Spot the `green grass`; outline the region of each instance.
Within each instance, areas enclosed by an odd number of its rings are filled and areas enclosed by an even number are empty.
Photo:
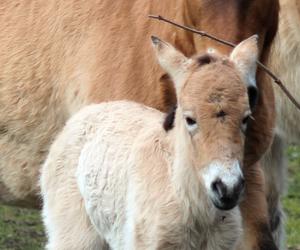
[[[0,250],[38,250],[43,249],[45,242],[45,238],[39,212],[34,210],[24,209],[14,207],[0,206]],[[287,242],[290,249],[300,249],[300,147],[291,147],[288,149],[289,163],[289,187],[287,195],[283,200],[284,207],[287,215],[286,227],[287,235]]]
[[[283,200],[283,204],[286,212],[287,217],[286,226],[287,238],[287,242],[289,247],[300,248],[300,147],[290,147],[288,151],[289,161],[289,181],[288,192],[286,196]]]
[[[0,206],[0,250],[36,250],[43,249],[45,238],[42,225],[40,216],[38,211],[13,207],[4,206]]]

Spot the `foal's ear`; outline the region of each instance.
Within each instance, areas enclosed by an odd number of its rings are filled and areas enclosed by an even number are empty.
[[[164,70],[170,75],[172,79],[175,84],[176,92],[178,93],[182,85],[187,73],[188,69],[191,64],[192,60],[189,59],[185,57],[182,53],[177,50],[170,44],[161,40],[155,36],[151,36],[152,44],[156,53],[156,57],[158,58],[159,63]]]
[[[233,61],[240,72],[243,79],[246,82],[247,86],[256,86],[256,69],[257,67],[256,62],[258,58],[258,47],[257,43],[258,37],[257,35],[254,35],[249,38],[243,41],[234,48],[229,58]]]

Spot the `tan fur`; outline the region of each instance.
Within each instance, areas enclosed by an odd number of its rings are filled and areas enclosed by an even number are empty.
[[[162,96],[164,87],[153,82],[158,82],[161,72],[157,66],[148,67],[149,61],[154,61],[151,56],[146,56],[150,48],[148,39],[150,30],[158,30],[157,34],[163,34],[173,38],[174,28],[166,27],[164,28],[144,17],[151,10],[136,6],[145,12],[136,16],[135,25],[139,24],[135,29],[130,22],[121,25],[123,19],[127,16],[126,11],[136,13],[132,5],[124,2],[120,5],[102,2],[96,5],[83,1],[50,1],[46,3],[38,1],[16,1],[12,2],[2,2],[0,6],[1,12],[0,19],[2,24],[0,37],[1,51],[1,95],[0,100],[1,114],[1,147],[0,180],[7,188],[10,194],[6,201],[20,201],[25,200],[37,193],[38,189],[36,185],[40,165],[45,158],[50,143],[54,136],[62,127],[66,119],[86,103],[125,98],[136,100],[163,109],[164,103]],[[164,10],[164,6],[153,3],[156,8],[156,12],[167,13],[171,10]],[[151,89],[152,95],[135,87],[138,82],[143,82],[143,89]],[[116,17],[115,24],[108,25],[111,21],[111,12]],[[132,47],[139,48],[138,53],[131,53]],[[136,29],[144,26],[149,27],[141,31]],[[126,36],[121,35],[125,30],[130,33]],[[140,67],[138,71],[133,70],[136,64]],[[143,39],[135,38],[135,33]],[[111,69],[115,74],[108,73]],[[113,82],[118,84],[110,87]],[[111,51],[106,50],[110,47]]]
[[[260,35],[261,60],[265,61],[268,56],[268,49],[276,31],[278,10],[276,1],[265,0],[245,1],[240,5],[233,1],[205,1],[179,0],[175,2],[170,0],[134,1],[91,1],[69,0],[64,1],[16,0],[0,2],[0,66],[0,131],[1,135],[0,144],[1,150],[0,167],[1,199],[7,203],[34,206],[37,202],[32,202],[38,192],[37,180],[40,166],[43,162],[53,139],[69,117],[83,106],[90,103],[124,98],[140,102],[165,111],[177,101],[169,81],[161,85],[163,72],[154,63],[149,47],[148,38],[150,34],[156,34],[175,44],[187,56],[200,52],[209,47],[216,47],[220,52],[229,53],[230,49],[207,39],[146,18],[148,14],[158,13],[174,20],[214,34],[237,43],[255,33]],[[254,113],[255,121],[249,129],[249,139],[246,143],[246,158],[250,165],[257,161],[268,147],[272,139],[274,105],[271,83],[264,78],[263,73],[258,72],[260,95],[259,106]]]
[[[51,147],[50,153],[42,170],[41,184],[44,201],[43,215],[49,238],[47,249],[95,249],[97,245],[107,243],[111,249],[179,249],[186,250],[195,249],[219,250],[236,249],[236,245],[241,242],[241,220],[238,207],[228,211],[217,210],[211,201],[203,176],[216,161],[221,161],[225,175],[231,175],[232,170],[231,161],[236,160],[242,163],[244,139],[241,129],[242,120],[249,110],[249,105],[246,84],[242,79],[243,74],[234,63],[224,58],[214,56],[210,64],[199,66],[197,60],[187,60],[184,56],[169,49],[170,45],[162,44],[163,48],[157,48],[161,63],[165,69],[170,68],[169,74],[174,78],[178,100],[174,129],[168,132],[164,131],[162,126],[164,115],[158,111],[132,102],[110,102],[86,107],[72,117]],[[185,113],[191,112],[199,127],[194,132],[189,132],[185,124]],[[221,117],[216,116],[221,109],[225,111],[227,116]],[[90,228],[88,217],[95,229]],[[247,42],[255,44],[253,38]],[[100,236],[95,238],[95,230]],[[250,64],[255,64],[256,57]]]
[[[300,85],[299,83],[300,75],[299,69],[300,57],[300,32],[299,28],[300,20],[300,2],[296,0],[285,1],[287,0],[281,0],[281,7],[279,29],[278,35],[276,37],[272,51],[270,62],[271,67],[284,83],[285,85],[299,102]],[[288,143],[300,143],[300,137],[299,120],[300,118],[299,111],[290,101],[280,89],[276,85],[276,105],[278,117],[277,118],[278,133],[284,135]]]
[[[276,226],[274,233],[278,242],[280,242],[281,248],[284,249],[285,242],[283,213],[281,208],[280,199],[284,193],[286,180],[287,161],[285,157],[284,152],[288,143],[300,143],[300,131],[299,127],[300,119],[300,115],[299,111],[279,88],[275,85],[277,119],[276,136],[272,147],[264,159],[264,168],[267,181],[267,195],[269,203],[269,208],[271,219],[271,223]],[[273,45],[269,62],[269,66],[282,81],[289,91],[299,102],[300,84],[300,28],[300,3],[296,0],[280,0],[280,19],[278,32]]]
[[[97,3],[71,0],[70,1],[29,1],[3,1],[0,6],[1,32],[0,36],[1,64],[0,74],[1,78],[1,133],[2,156],[0,166],[1,181],[10,194],[6,201],[23,201],[36,194],[37,189],[36,182],[40,163],[44,160],[50,142],[71,114],[87,103],[125,98],[137,101],[164,110],[168,110],[168,105],[174,103],[174,97],[164,97],[170,85],[157,84],[163,72],[153,62],[153,57],[149,52],[149,44],[146,40],[150,33],[169,38],[169,42],[173,42],[189,56],[196,51],[195,45],[199,51],[205,47],[218,45],[208,40],[204,41],[196,36],[146,18],[148,13],[158,13],[172,18],[176,21],[212,31],[218,27],[206,23],[203,18],[209,17],[209,10],[218,10],[217,6],[195,6],[196,2],[177,0],[175,7],[173,1],[153,1],[146,4],[142,1],[110,3],[103,1]],[[250,10],[243,15],[246,19],[262,14],[254,12],[256,4],[265,8],[269,1],[260,1],[252,4]],[[234,15],[228,20],[220,13],[218,19],[212,19],[221,27],[226,23],[228,27],[238,21]],[[234,28],[225,32],[228,39],[233,40],[241,36]],[[237,11],[231,3],[226,8],[228,13]],[[143,81],[143,91],[135,86]],[[249,34],[246,24],[243,30],[248,33],[244,35],[245,39]],[[263,31],[258,30],[251,33],[260,33],[263,40]],[[205,7],[206,14],[197,11]],[[214,34],[222,36],[220,29]],[[224,46],[218,46],[219,50],[226,50]],[[267,26],[259,25],[260,29]],[[153,94],[149,95],[149,88]]]

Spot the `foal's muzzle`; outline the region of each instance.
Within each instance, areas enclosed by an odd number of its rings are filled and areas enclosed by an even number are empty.
[[[233,208],[237,205],[244,190],[245,183],[244,178],[240,177],[236,184],[232,187],[225,184],[223,182],[221,179],[218,179],[212,183],[211,188],[214,195],[212,199],[213,204],[219,209],[224,210],[229,210]]]
[[[233,160],[228,162],[215,161],[209,164],[206,169],[204,173],[204,180],[207,191],[210,198],[213,203],[218,209],[225,210],[229,210],[235,207],[239,202],[244,190],[245,182],[240,166],[239,162],[237,160]]]

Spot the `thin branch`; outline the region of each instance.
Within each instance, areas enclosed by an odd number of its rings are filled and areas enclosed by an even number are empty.
[[[299,103],[294,97],[288,90],[283,83],[274,73],[270,71],[270,69],[265,66],[265,65],[258,61],[257,62],[258,66],[266,72],[274,81],[280,88],[290,100],[296,107],[297,108],[300,110],[300,105]]]
[[[157,20],[166,22],[171,24],[182,29],[198,34],[201,36],[210,38],[211,39],[220,43],[227,45],[231,47],[235,47],[236,45],[230,42],[218,38],[203,31],[201,31],[185,26],[178,24],[159,15],[158,16],[154,15],[149,15],[148,17],[153,19],[157,19]]]
[[[201,31],[182,25],[179,24],[165,18],[159,15],[149,15],[149,18],[155,19],[168,23],[185,30],[191,32],[195,33],[201,36],[209,38],[215,41],[226,45],[231,47],[235,47],[237,45],[235,44],[230,42],[216,37],[207,33],[208,32]],[[257,65],[268,74],[281,89],[295,106],[300,110],[300,105],[295,99],[293,96],[287,89],[279,78],[267,67],[259,61],[257,61]]]

